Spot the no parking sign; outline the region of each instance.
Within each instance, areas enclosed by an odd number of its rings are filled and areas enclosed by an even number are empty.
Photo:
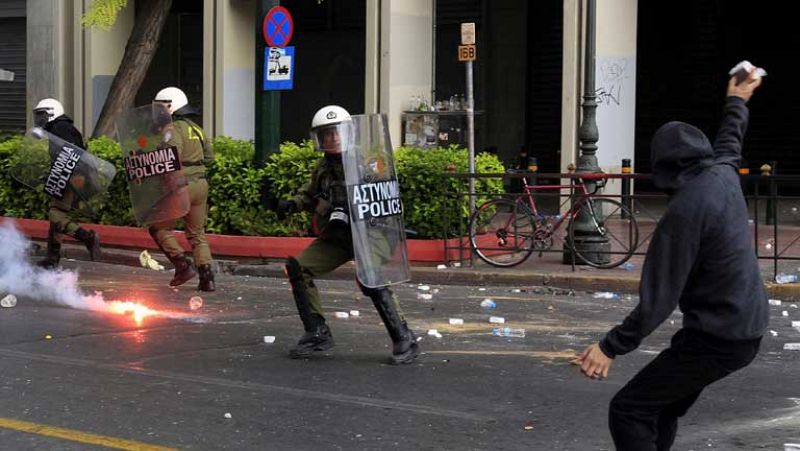
[[[294,25],[292,17],[286,8],[278,6],[270,9],[264,19],[262,28],[264,39],[268,46],[264,51],[264,69],[263,90],[289,90],[293,88],[294,63],[294,47],[288,45],[293,35]]]

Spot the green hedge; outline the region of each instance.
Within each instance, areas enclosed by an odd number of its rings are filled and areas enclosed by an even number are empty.
[[[208,232],[235,235],[274,236],[303,236],[309,234],[310,215],[306,213],[295,214],[280,222],[274,212],[262,207],[266,189],[276,199],[289,199],[307,181],[320,153],[314,150],[310,140],[299,144],[288,142],[281,144],[279,153],[271,154],[264,168],[253,168],[254,147],[252,143],[219,136],[213,142],[216,160],[208,169],[210,187]],[[402,191],[406,227],[416,230],[421,238],[440,238],[445,227],[443,220],[454,223],[453,218],[465,218],[467,214],[466,198],[449,200],[444,194],[458,191],[466,192],[466,179],[442,177],[442,173],[454,169],[459,172],[467,172],[467,150],[455,147],[424,150],[416,148],[403,147],[396,150],[397,169]],[[9,165],[22,139],[17,136],[0,143],[0,214],[5,216],[46,219],[48,198],[45,194],[26,189],[10,176]],[[93,154],[114,164],[119,171],[109,191],[108,198],[96,212],[96,218],[82,217],[76,219],[111,225],[135,226],[122,169],[122,155],[117,143],[107,138],[99,138],[88,141],[88,148]],[[502,164],[494,154],[478,154],[476,158],[476,168],[478,173],[499,173],[504,171]],[[500,193],[504,189],[500,179],[479,179],[477,186],[477,193]],[[479,196],[479,203],[487,196]]]

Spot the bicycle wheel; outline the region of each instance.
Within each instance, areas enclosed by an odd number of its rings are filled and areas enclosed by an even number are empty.
[[[470,241],[472,247],[480,258],[491,265],[499,267],[511,267],[519,264],[526,260],[533,251],[533,238],[536,227],[533,217],[524,205],[505,199],[495,199],[482,204],[477,208],[470,221]]]
[[[639,232],[637,222],[627,207],[614,199],[599,197],[585,197],[575,206],[573,214],[569,224],[569,245],[574,253],[576,263],[584,263],[597,268],[613,268],[622,264],[630,258],[638,247]]]

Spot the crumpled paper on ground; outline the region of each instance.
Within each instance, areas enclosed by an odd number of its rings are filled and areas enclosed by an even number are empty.
[[[165,270],[165,267],[152,257],[146,249],[139,255],[139,260],[142,267],[158,271],[162,271]]]

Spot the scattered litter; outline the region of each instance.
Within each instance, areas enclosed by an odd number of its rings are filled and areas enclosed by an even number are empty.
[[[236,299],[237,301],[241,301],[243,298],[240,296],[239,295]]]
[[[459,262],[454,262],[452,265],[452,267],[458,268],[461,267],[461,263]]]
[[[619,295],[615,293],[611,292],[596,292],[598,293],[594,293],[593,298],[598,299],[618,299]]]
[[[145,268],[158,271],[162,271],[166,268],[162,265],[156,260],[151,256],[147,250],[143,250],[139,256],[140,265]]]
[[[348,312],[344,312],[339,311],[335,312],[335,318],[345,319],[349,318],[349,314]]]
[[[203,299],[199,296],[192,296],[189,301],[189,306],[192,311],[202,308],[203,304]]]
[[[635,268],[635,264],[631,262],[627,262],[621,265],[622,270],[623,269],[629,271],[633,271]]]
[[[432,291],[433,294],[435,294],[439,293],[440,290],[438,288],[434,288]]]
[[[789,315],[788,311],[784,310],[783,312],[782,310],[782,316],[784,317],[788,317]]]
[[[769,299],[768,301],[770,306],[781,306],[782,302],[781,300],[773,299]]]
[[[502,324],[505,323],[505,319],[502,317],[495,316],[491,316],[489,319],[489,322],[492,323]]]
[[[512,292],[515,293],[520,293],[523,291],[520,289],[513,289]]]
[[[496,304],[494,300],[487,298],[480,303],[480,307],[487,308],[496,308]]]
[[[783,349],[786,350],[800,351],[800,343],[785,343]]]
[[[48,334],[47,336],[46,334],[44,338],[47,340],[51,340],[53,338],[52,336]]]
[[[350,316],[354,317],[358,317],[360,316],[360,312],[357,310],[350,310],[349,313]]]
[[[0,300],[0,306],[1,306],[5,308],[11,308],[16,306],[17,304],[17,298],[14,294],[9,294]]]
[[[463,319],[459,318],[450,318],[449,320],[449,324],[452,325],[463,325],[464,323]]]
[[[418,293],[417,295],[417,299],[422,300],[431,300],[433,297],[433,295],[428,293]]]
[[[796,309],[798,308],[797,304],[791,304],[790,307]]]
[[[504,337],[525,338],[525,329],[517,329],[505,327],[506,328],[494,328],[491,335]]]
[[[781,273],[777,275],[775,279],[778,284],[783,284],[797,282],[798,280],[798,276],[794,274],[787,274]]]
[[[486,288],[485,287],[482,287],[478,288],[478,291],[486,291]]]
[[[778,333],[776,331],[772,330],[770,330],[770,334],[774,337],[778,336]]]
[[[800,328],[800,321],[792,321],[792,327],[795,328]]]
[[[271,344],[275,342],[276,337],[274,336],[263,336],[263,342],[267,344]]]
[[[428,285],[420,285],[416,288],[421,291],[428,291],[430,290],[430,286]]]
[[[785,444],[784,445],[784,451],[800,451],[800,443],[796,444],[792,443],[787,443]]]
[[[438,338],[442,338],[442,336],[438,331],[437,329],[429,329],[427,333],[427,335],[432,336]]]
[[[232,414],[230,413],[225,413],[224,416],[224,418],[228,419],[232,419]]]
[[[532,422],[525,423],[524,430],[529,431],[533,430],[534,428],[534,426]]]
[[[437,270],[442,270],[447,269],[447,266],[443,264],[439,264],[438,266],[437,264]]]
[[[670,320],[670,325],[674,325],[675,321],[674,323],[674,320]]]

